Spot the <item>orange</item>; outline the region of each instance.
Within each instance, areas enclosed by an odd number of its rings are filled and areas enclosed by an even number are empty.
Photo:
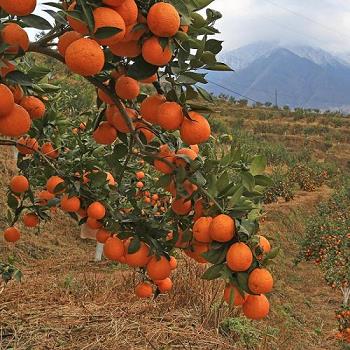
[[[67,15],[67,20],[70,26],[71,26],[73,30],[83,35],[87,35],[89,32],[89,30],[87,24],[83,21],[75,18],[71,16]],[[68,14],[69,12],[70,11],[74,11],[76,6],[76,1],[74,1],[68,8]]]
[[[206,118],[199,114],[195,112],[189,112],[190,119],[185,117],[180,129],[181,138],[185,143],[189,145],[200,144],[205,142],[210,138],[211,132],[210,126]]]
[[[211,242],[211,239],[209,231],[210,224],[212,223],[212,217],[202,217],[197,220],[193,226],[193,235],[196,240],[200,242],[207,243]]]
[[[273,288],[273,278],[271,274],[267,269],[263,268],[256,268],[249,274],[248,281],[248,286],[251,292],[255,294],[265,294],[271,292]]]
[[[140,93],[140,87],[138,82],[134,79],[126,76],[121,76],[116,82],[115,87],[115,91],[118,96],[123,99],[130,100],[135,99]]]
[[[23,90],[20,85],[13,85],[15,86],[11,86],[10,89],[13,94],[15,103],[18,105],[24,96],[24,94]]]
[[[115,7],[120,5],[126,0],[102,0],[102,3],[109,6]]]
[[[7,242],[14,243],[20,239],[20,232],[17,228],[13,227],[8,227],[4,232],[4,238]]]
[[[171,256],[170,259],[169,263],[170,265],[171,270],[175,270],[177,267],[177,261],[175,257],[173,256]]]
[[[88,217],[86,223],[89,228],[94,229],[98,229],[102,227],[102,223],[101,223],[95,219],[93,218]]]
[[[260,235],[259,238],[259,245],[261,249],[262,249],[265,254],[269,253],[271,250],[271,246],[269,241],[265,237]]]
[[[1,77],[7,77],[5,76],[16,69],[16,66],[10,62],[6,60],[1,60],[0,69]]]
[[[184,119],[184,117],[181,105],[175,102],[166,102],[161,104],[158,108],[157,113],[157,121],[156,123],[162,127],[164,129],[169,131],[173,131],[179,129]]]
[[[174,6],[168,3],[158,2],[151,7],[148,13],[147,18],[147,23],[149,28],[154,35],[161,37],[171,37],[175,35],[178,31],[180,27],[180,18],[179,14]]]
[[[110,51],[116,56],[132,58],[134,58],[140,55],[142,51],[142,49],[138,41],[136,40],[133,40],[125,42],[120,42],[116,44],[110,46]]]
[[[226,256],[226,259],[228,267],[233,271],[238,272],[242,272],[248,270],[251,265],[253,261],[253,256],[251,251],[249,247],[245,244],[241,242],[237,243],[234,243],[229,249]]]
[[[138,180],[142,180],[145,176],[145,173],[143,171],[140,171],[136,172],[136,177]]]
[[[147,265],[146,268],[148,276],[154,281],[158,280],[162,280],[170,276],[171,270],[169,261],[163,256],[161,256],[158,260],[155,256],[151,258],[151,259]]]
[[[144,187],[144,183],[139,181],[138,183],[137,181],[136,187],[140,189]]]
[[[46,184],[46,187],[49,193],[50,192],[52,194],[58,193],[55,190],[58,185],[64,183],[64,180],[58,176],[53,176],[49,178]],[[60,190],[59,192],[61,192]]]
[[[35,227],[39,224],[39,220],[38,216],[34,213],[28,213],[23,216],[23,222],[26,227],[30,227],[31,228]]]
[[[185,190],[188,194],[188,195],[192,195],[193,193],[193,192],[197,191],[198,187],[194,184],[192,184],[189,180],[185,180],[183,184],[183,186]]]
[[[98,90],[98,96],[101,101],[107,104],[114,104],[114,102],[112,98],[106,93],[103,90],[99,89]]]
[[[194,217],[194,221],[196,221],[201,217],[203,216],[204,207],[203,204],[203,199],[198,199],[200,200],[195,201],[194,206],[195,215]]]
[[[12,192],[17,193],[22,193],[26,192],[29,188],[29,182],[27,178],[25,176],[21,175],[17,175],[12,178],[10,182],[10,188]]]
[[[21,16],[25,16],[29,15],[33,12],[35,8],[37,3],[36,0],[15,0],[17,1],[9,0],[0,0],[0,7],[6,12],[12,15]]]
[[[143,100],[140,107],[140,113],[141,111],[142,118],[151,123],[155,124],[157,121],[158,110],[160,106],[166,102],[166,100],[165,96],[157,94],[157,95],[150,96]]]
[[[80,201],[79,197],[75,196],[69,197],[68,195],[64,195],[61,199],[60,206],[61,204],[61,209],[66,212],[75,212],[79,211],[80,207]]]
[[[17,148],[18,152],[24,155],[32,154],[39,150],[39,146],[37,140],[28,136],[25,136],[18,139],[17,144]]]
[[[116,182],[112,174],[108,172],[106,172],[107,177],[107,181],[110,187],[111,186],[115,186],[116,184]]]
[[[66,50],[65,57],[65,61],[69,69],[73,72],[79,74],[83,76],[90,76],[95,75],[101,72],[104,66],[105,62],[104,52],[96,41],[86,38],[82,38],[77,40],[70,44]]]
[[[172,206],[171,207],[174,213],[181,216],[186,215],[191,211],[192,205],[191,200],[187,200],[184,198],[178,198],[180,199],[176,199],[172,202]]]
[[[16,54],[21,50],[25,52],[28,50],[29,46],[29,39],[28,35],[24,29],[18,25],[14,23],[5,24],[4,28],[1,32],[1,37],[3,42],[10,46],[5,50],[7,51]]]
[[[110,28],[115,28],[120,30],[119,32],[107,38],[101,39],[95,39],[100,45],[104,45],[108,46],[116,43],[120,41],[124,38],[126,28],[124,20],[119,13],[112,9],[107,7],[98,7],[93,11],[93,15],[95,24],[94,33],[98,32],[98,29],[107,27]]]
[[[31,120],[29,115],[27,111],[22,107],[16,104],[15,103],[14,107],[10,113],[4,116],[0,117],[0,134],[7,136],[14,137],[18,137],[23,135],[27,133],[31,126]]]
[[[265,295],[261,294],[262,295],[248,295],[248,296],[244,304],[242,309],[245,316],[250,319],[256,320],[260,320],[264,318],[268,315],[270,306],[268,300]]]
[[[88,216],[91,218],[98,220],[100,220],[104,218],[106,214],[106,210],[104,206],[104,205],[97,201],[94,202],[88,206],[87,211]]]
[[[45,104],[39,99],[33,96],[26,96],[21,100],[20,105],[25,109],[26,109],[30,116],[32,120],[40,119],[45,115],[46,109]]]
[[[235,234],[235,222],[230,216],[223,214],[221,214],[215,217],[214,218],[210,226],[210,235],[212,240],[220,242],[227,242],[231,240],[234,236]]]
[[[137,22],[138,12],[138,8],[136,2],[133,0],[124,0],[119,6],[115,7],[113,7],[119,14],[124,20],[126,26],[128,26],[132,24]]]
[[[107,239],[104,245],[104,254],[107,259],[114,261],[118,261],[119,258],[124,255],[124,247],[123,243],[119,238],[114,236]]]
[[[171,60],[172,56],[172,52],[168,44],[163,50],[163,48],[158,40],[160,39],[154,36],[145,41],[143,44],[142,49],[142,55],[145,61],[153,65],[160,66],[164,66],[168,64]]]
[[[60,36],[58,41],[57,48],[59,52],[62,56],[65,56],[66,49],[68,48],[70,44],[71,44],[77,40],[82,38],[82,34],[79,33],[75,31],[69,31]]]
[[[176,153],[177,156],[180,155],[185,156],[191,161],[195,160],[197,157],[197,156],[196,152],[189,148],[183,148],[179,150]],[[178,157],[175,161],[176,165],[179,166],[185,167],[188,163],[183,159],[180,157]]]
[[[123,133],[129,133],[132,131],[131,130],[125,121],[118,108],[114,105],[111,105],[107,107],[106,112],[106,118],[109,124],[111,125],[119,131]],[[128,108],[124,108],[131,121],[135,119],[136,119],[136,111],[132,109]]]
[[[117,137],[117,133],[116,129],[107,122],[102,122],[98,127],[93,133],[93,137],[96,143],[104,145],[109,145],[113,143],[116,139]]]
[[[10,113],[14,107],[14,96],[10,89],[5,85],[4,84],[0,84],[0,118]]]
[[[175,160],[174,153],[169,151],[162,151],[161,149],[161,153],[160,151],[159,156],[161,159],[155,159],[154,162],[154,167],[160,172],[164,174],[171,174],[174,170],[174,168],[170,166],[173,164]],[[164,162],[162,159],[163,159],[167,162]]]
[[[48,142],[46,143],[44,143],[41,147],[41,152],[48,157],[55,159],[59,157],[59,151],[53,147],[52,143]]]
[[[157,285],[160,292],[163,293],[168,292],[172,289],[173,285],[173,284],[170,278],[168,277],[162,280],[155,281],[156,285]]]
[[[155,134],[147,127],[145,127],[143,123],[139,122],[137,123],[135,123],[135,129],[140,133],[142,133],[145,138],[147,143],[151,143],[155,136]]]
[[[55,196],[51,193],[45,190],[44,190],[38,193],[39,202],[39,205],[47,205],[48,201],[49,201],[55,198]]]
[[[102,243],[104,244],[111,236],[111,232],[108,231],[102,228],[101,229],[100,228],[96,234],[96,238],[97,242]]]
[[[138,24],[136,23],[130,24],[132,25],[127,26],[125,36],[123,40],[123,42],[137,41],[140,40],[143,35],[146,31],[146,28],[144,27],[137,27]]]
[[[198,156],[200,149],[199,151],[199,146],[197,145],[190,145],[190,147]]]
[[[130,240],[127,240],[125,244],[125,263],[133,267],[145,267],[151,259],[149,246],[147,245],[143,242],[142,241],[140,247],[135,253],[129,254],[128,252],[128,248],[130,244]]]
[[[242,296],[237,288],[238,287],[236,287],[232,285],[228,285],[225,287],[224,294],[224,299],[229,306],[234,306],[238,306],[243,305],[247,298],[247,296],[246,295]],[[231,295],[232,295],[232,300],[232,305],[231,304]],[[233,293],[233,295],[231,294],[232,293]]]
[[[209,248],[209,246],[210,245],[197,242],[196,241],[193,245],[192,243],[192,250],[189,250],[186,252],[185,253],[198,262],[202,264],[207,263],[207,260],[201,255],[204,253],[208,252]]]
[[[153,293],[153,291],[152,287],[149,283],[145,282],[140,282],[135,288],[135,294],[140,298],[148,298],[152,297]]]

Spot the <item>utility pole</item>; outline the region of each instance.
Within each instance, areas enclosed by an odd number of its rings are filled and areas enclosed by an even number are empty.
[[[276,88],[275,91],[275,105],[278,109],[278,92]]]

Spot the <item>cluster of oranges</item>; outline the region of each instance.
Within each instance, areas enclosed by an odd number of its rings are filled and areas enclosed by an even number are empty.
[[[343,340],[349,343],[350,343],[350,311],[349,307],[343,307],[345,308],[337,313],[336,317],[339,323],[339,331],[336,335],[336,338]]]

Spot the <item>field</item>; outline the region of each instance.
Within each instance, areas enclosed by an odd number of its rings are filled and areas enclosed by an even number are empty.
[[[214,131],[233,135],[233,142],[250,154],[265,154],[269,161],[268,171],[276,183],[287,174],[290,178],[291,198],[286,202],[279,192],[267,196],[261,232],[276,245],[280,245],[281,251],[271,268],[276,284],[270,299],[273,307],[267,321],[253,322],[239,316],[239,311],[232,312],[222,301],[222,284],[201,281],[200,277],[205,269],[184,256],[177,256],[180,266],[174,277],[174,289],[168,297],[162,295],[155,300],[138,300],[133,293],[135,273],[105,261],[93,263],[94,242],[81,240],[79,227],[62,215],[41,227],[39,233],[26,230],[24,237],[14,249],[0,241],[1,256],[11,255],[24,274],[22,283],[11,282],[1,289],[0,314],[0,349],[165,349],[258,349],[301,349],[339,349],[339,344],[334,338],[337,326],[335,315],[341,296],[337,291],[326,285],[316,265],[309,263],[293,264],[299,250],[299,242],[304,233],[305,220],[313,214],[317,204],[329,198],[349,172],[350,146],[350,120],[344,117],[307,112],[293,112],[273,109],[242,107],[223,100],[217,100],[211,106],[214,111],[211,118]],[[0,183],[4,185],[15,170],[12,150],[2,148],[0,160]],[[303,166],[309,177],[297,179],[291,175],[294,166]],[[4,212],[6,186],[0,186],[0,211]],[[0,221],[0,229],[5,228],[5,222]]]

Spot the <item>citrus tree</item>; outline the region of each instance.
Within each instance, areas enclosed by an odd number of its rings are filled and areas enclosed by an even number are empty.
[[[337,313],[337,318],[339,322],[339,338],[344,339],[350,342],[350,307],[349,303],[350,295],[350,202],[349,187],[345,187],[341,190],[337,191],[328,202],[322,204],[318,207],[317,212],[307,223],[306,231],[306,235],[301,243],[302,247],[298,261],[304,260],[313,261],[322,270],[326,282],[333,288],[341,291],[343,298],[340,309]]]
[[[107,259],[130,266],[140,272],[139,282],[135,288],[136,295],[145,298],[172,290],[171,271],[176,268],[175,249],[181,250],[196,262],[209,265],[202,278],[209,280],[221,278],[227,282],[223,297],[232,306],[243,305],[243,313],[251,319],[262,319],[269,313],[269,302],[265,295],[273,289],[273,279],[265,265],[278,254],[267,239],[259,234],[259,220],[264,189],[271,182],[264,174],[266,160],[261,156],[248,157],[230,144],[229,135],[212,135],[208,119],[212,97],[197,83],[206,84],[205,70],[231,70],[226,65],[217,61],[216,56],[222,49],[222,42],[211,37],[218,33],[215,24],[222,14],[208,7],[214,0],[174,0],[165,2],[150,0],[89,0],[47,2],[45,11],[52,17],[51,25],[47,20],[32,13],[37,5],[35,0],[10,1],[1,0],[1,38],[0,133],[4,136],[0,142],[4,146],[16,146],[18,151],[17,166],[20,172],[9,181],[7,227],[2,234],[9,245],[19,240],[24,229],[37,227],[60,209],[77,222],[94,230],[97,241],[104,244],[104,254]],[[83,95],[91,92],[78,90],[76,97],[67,96],[55,72],[39,63],[38,54],[66,64],[68,74],[75,73],[94,86],[96,101],[91,108],[83,109]],[[0,267],[6,282],[12,275],[21,276],[11,264],[3,263]],[[26,28],[35,28],[42,31],[35,42],[29,42]]]

